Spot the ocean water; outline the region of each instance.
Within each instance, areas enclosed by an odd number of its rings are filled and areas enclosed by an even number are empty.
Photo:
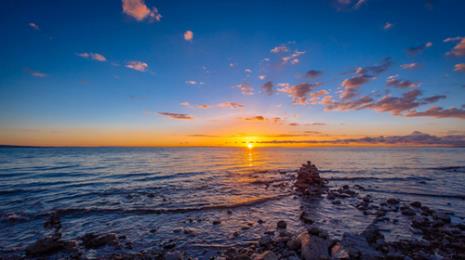
[[[63,239],[76,239],[89,232],[101,233],[112,232],[125,236],[133,245],[118,250],[133,252],[150,249],[157,250],[167,243],[176,243],[176,247],[185,250],[196,256],[205,256],[227,247],[249,243],[268,230],[273,230],[278,220],[286,220],[291,230],[297,231],[306,227],[298,218],[303,209],[309,212],[316,223],[336,237],[345,232],[360,232],[372,221],[349,203],[334,205],[324,198],[304,201],[291,192],[292,182],[300,165],[309,160],[319,167],[322,177],[330,179],[329,186],[334,188],[347,184],[351,186],[358,184],[365,188],[364,192],[380,199],[396,197],[405,202],[418,201],[433,208],[450,211],[460,217],[465,216],[465,148],[255,148],[251,150],[240,148],[25,148],[13,149],[1,148],[0,153],[0,254],[21,253],[26,246],[51,232],[44,227],[44,221],[51,212],[58,212],[61,217]],[[98,257],[116,249],[107,247],[87,252],[88,256]],[[410,235],[401,228],[390,232],[393,239]],[[217,219],[221,224],[212,224]]]

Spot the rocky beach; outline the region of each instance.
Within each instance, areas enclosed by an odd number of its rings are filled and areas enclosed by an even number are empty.
[[[267,187],[273,187],[281,190],[300,204],[298,219],[304,228],[297,231],[288,227],[289,219],[266,219],[250,219],[246,225],[239,226],[230,234],[231,238],[240,237],[242,233],[254,227],[267,225],[266,231],[257,235],[257,239],[233,246],[227,243],[211,245],[199,245],[200,250],[204,250],[205,256],[191,255],[189,251],[178,247],[178,242],[174,239],[162,241],[157,249],[133,251],[133,245],[138,242],[130,239],[125,235],[112,232],[89,232],[82,236],[70,238],[63,238],[61,219],[67,217],[70,211],[55,211],[41,218],[44,227],[49,233],[27,246],[24,251],[18,254],[3,255],[4,259],[44,258],[57,259],[90,259],[94,258],[115,259],[250,259],[263,260],[288,259],[465,259],[465,226],[463,218],[447,211],[434,209],[424,205],[421,201],[407,201],[397,197],[378,198],[366,192],[366,188],[355,181],[352,185],[330,186],[331,180],[321,177],[320,172],[314,164],[307,162],[296,171],[280,172],[279,175],[286,177],[279,181],[269,180],[259,183]],[[364,216],[364,229],[359,232],[345,232],[337,238],[330,233],[331,224],[318,221],[313,217],[318,214],[312,206],[321,201],[326,201],[335,208],[334,215],[348,207]],[[231,216],[245,204],[236,208],[220,209],[208,209],[224,211],[224,217],[208,218],[186,218],[173,231],[189,244],[189,238],[193,238],[203,231],[196,228],[196,223],[203,222],[209,225],[220,227],[226,224]],[[10,215],[7,220],[13,225],[22,219],[18,216]],[[392,233],[403,233],[402,239],[393,239]],[[159,231],[155,228],[149,231],[155,235]],[[89,252],[106,252],[92,256]],[[341,222],[345,221],[342,216]]]

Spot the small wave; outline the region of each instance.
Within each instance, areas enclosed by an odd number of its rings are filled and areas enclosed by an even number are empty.
[[[264,197],[260,198],[247,200],[233,204],[214,205],[210,205],[197,207],[173,208],[135,208],[131,209],[111,208],[76,208],[56,209],[54,210],[58,215],[63,216],[87,214],[133,214],[137,215],[152,214],[171,214],[192,212],[199,211],[217,210],[232,209],[236,208],[252,206],[260,204],[290,196],[290,194],[280,194],[280,195]],[[49,215],[49,213],[43,213],[36,216],[37,218],[41,218]]]
[[[431,178],[419,176],[411,176],[409,177],[388,177],[384,178],[380,177],[337,177],[327,178],[331,181],[432,181],[433,179]]]
[[[425,169],[434,170],[450,172],[465,172],[465,166],[446,166],[444,167],[435,167],[427,168]]]
[[[368,192],[385,193],[401,195],[419,196],[426,197],[442,198],[453,199],[458,199],[465,200],[465,195],[451,194],[441,194],[421,193],[412,192],[392,191],[384,190],[370,189],[366,189],[364,190]]]
[[[70,164],[72,165],[54,166],[42,166],[24,167],[17,167],[6,169],[7,170],[16,171],[14,170],[31,171],[48,171],[65,169],[72,168],[76,168],[80,166],[79,164]]]

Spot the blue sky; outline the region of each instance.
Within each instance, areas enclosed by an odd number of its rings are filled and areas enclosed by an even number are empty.
[[[465,43],[465,22],[463,18],[464,1],[376,1],[372,0],[300,1],[176,1],[129,0],[119,1],[4,1],[0,16],[2,37],[0,83],[0,143],[69,144],[106,144],[165,145],[182,143],[195,145],[204,143],[222,145],[226,137],[279,135],[318,131],[318,136],[300,136],[305,139],[332,138],[343,136],[404,135],[416,130],[436,135],[448,135],[465,129],[465,58],[462,54]],[[411,91],[413,100],[381,100],[388,97],[399,98]],[[114,134],[114,138],[92,139],[96,132]],[[197,140],[190,135],[211,135],[219,138]],[[370,66],[380,66],[389,58],[383,71],[370,71]],[[124,136],[136,133],[145,137],[139,141]],[[261,86],[271,81],[270,96]],[[225,102],[237,102],[241,107],[228,108]],[[322,72],[314,77],[305,76],[311,70]],[[193,32],[193,39],[184,39],[185,31]],[[353,96],[342,98],[344,91],[355,91]],[[363,105],[356,105],[363,97],[371,99]],[[418,46],[415,56],[406,50]],[[173,139],[166,143],[160,140],[173,135]],[[404,64],[413,64],[410,69],[402,68]],[[321,93],[311,101],[312,93]],[[323,126],[315,130],[315,122]],[[282,47],[280,51],[271,51],[276,47]],[[433,96],[434,102],[424,100]],[[241,91],[240,84],[249,90]],[[53,138],[59,132],[63,137]],[[130,63],[140,70],[131,69]],[[398,111],[394,108],[405,106]]]

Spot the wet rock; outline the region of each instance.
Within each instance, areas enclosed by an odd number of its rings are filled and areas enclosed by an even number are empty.
[[[277,229],[286,229],[287,227],[287,223],[285,221],[281,220],[277,222]]]
[[[350,259],[377,259],[381,257],[381,254],[369,245],[365,237],[363,236],[350,233],[344,233],[341,242],[342,246],[346,249],[349,255]]]
[[[330,247],[333,243],[329,240],[325,239],[315,236],[312,236],[307,233],[306,234],[301,236],[301,257],[306,260],[320,259],[325,258],[329,258]]]
[[[395,198],[390,198],[386,200],[386,203],[392,205],[396,205],[400,203],[400,200]]]
[[[41,257],[50,255],[55,253],[65,248],[65,243],[62,241],[53,237],[46,237],[36,241],[36,242],[30,245],[26,248],[26,255],[30,257]]]
[[[184,258],[184,253],[183,253],[179,251],[169,251],[171,252],[167,252],[164,256],[164,259],[167,260],[183,260]]]
[[[409,207],[404,205],[405,206],[401,206],[400,209],[401,213],[406,216],[412,216],[416,215],[415,211]]]
[[[308,231],[308,233],[315,236],[319,236],[319,235],[321,231],[319,228],[315,227],[311,227]]]
[[[103,246],[110,245],[114,246],[118,245],[118,242],[116,234],[111,233],[107,234],[99,234],[89,233],[80,238],[82,239],[83,244],[86,248],[95,249]]]
[[[53,212],[49,217],[47,221],[44,223],[44,227],[50,229],[54,228],[55,229],[60,229],[61,227],[61,222],[59,217],[57,213],[55,212]]]
[[[313,224],[314,222],[308,215],[306,212],[302,212],[300,216],[300,220],[301,220],[306,224]]]
[[[339,200],[336,200],[332,201],[332,204],[336,205],[340,205],[341,203],[341,201]]]
[[[410,204],[410,205],[415,208],[419,208],[423,205],[419,202],[417,201],[413,202]]]
[[[260,238],[258,244],[259,242],[259,246],[263,247],[267,247],[266,248],[271,246],[273,241],[272,237],[269,235],[265,235]]]
[[[255,260],[278,260],[278,256],[272,251],[266,251],[261,254],[258,255],[253,258]]]
[[[349,259],[349,254],[344,248],[340,242],[336,242],[331,246],[330,250],[330,254],[332,259]]]
[[[218,225],[221,224],[221,221],[219,220],[215,220],[211,223],[214,225]]]
[[[260,219],[258,219],[257,223],[260,224],[262,224],[266,222]]]
[[[197,230],[193,228],[184,228],[183,231],[184,234],[192,235],[196,235],[197,234]]]
[[[290,239],[287,243],[287,247],[292,250],[297,250],[301,248],[301,244],[300,237],[298,236],[296,237],[294,237]]]

